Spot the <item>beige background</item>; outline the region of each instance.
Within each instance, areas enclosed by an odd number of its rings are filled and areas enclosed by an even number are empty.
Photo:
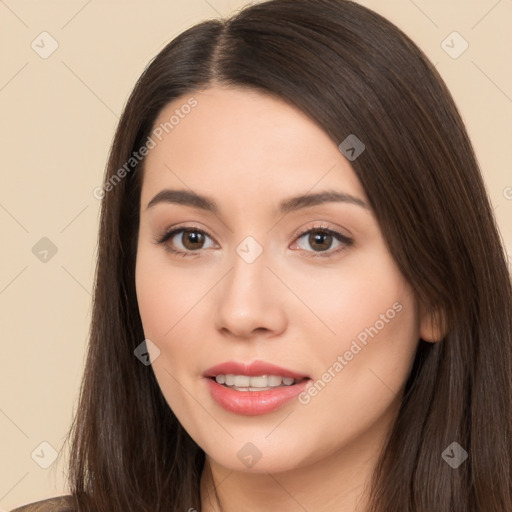
[[[181,31],[204,19],[227,14],[247,2],[223,0],[101,0],[46,1],[0,0],[0,42],[1,46],[0,99],[2,156],[1,163],[0,216],[3,237],[0,270],[0,307],[2,322],[2,346],[0,361],[0,512],[34,500],[65,493],[64,471],[67,451],[46,470],[38,465],[51,460],[52,449],[45,442],[59,452],[73,414],[82,373],[89,323],[100,203],[91,193],[101,183],[109,147],[119,115],[134,83],[150,59]],[[359,2],[383,14],[410,35],[428,55],[446,81],[467,124],[509,254],[512,250],[512,34],[512,0],[368,0]],[[456,60],[444,50],[441,43],[456,30],[470,46]],[[44,236],[58,249],[43,263],[32,249]],[[453,55],[462,49],[464,42],[453,35],[446,40]],[[40,55],[50,51],[53,44],[58,44],[56,51],[45,59]]]

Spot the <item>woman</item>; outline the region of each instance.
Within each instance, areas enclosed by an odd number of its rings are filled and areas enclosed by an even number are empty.
[[[91,339],[79,406],[71,433],[70,496],[16,510],[136,511],[335,510],[366,512],[503,512],[512,510],[511,460],[512,390],[512,291],[504,253],[470,140],[445,84],[417,46],[392,24],[366,8],[346,0],[273,0],[248,7],[226,21],[206,21],[182,33],[153,60],[136,84],[116,131],[104,186],[95,193],[103,198]]]

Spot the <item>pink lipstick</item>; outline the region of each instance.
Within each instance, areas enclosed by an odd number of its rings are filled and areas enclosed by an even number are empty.
[[[231,361],[211,367],[202,374],[206,379],[209,391],[213,399],[226,410],[235,413],[245,415],[258,415],[272,412],[288,403],[305,389],[310,378],[304,374],[262,361],[256,361],[249,363],[242,363]]]

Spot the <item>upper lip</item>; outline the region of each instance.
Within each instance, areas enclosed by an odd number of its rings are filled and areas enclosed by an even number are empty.
[[[256,376],[265,375],[273,375],[298,379],[308,378],[307,375],[266,362],[257,360],[255,361],[245,363],[243,362],[229,361],[218,364],[207,369],[203,374],[204,377],[212,378],[220,374],[225,375],[229,374],[236,375]]]

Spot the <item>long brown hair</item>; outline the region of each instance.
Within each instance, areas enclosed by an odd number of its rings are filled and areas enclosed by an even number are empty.
[[[163,397],[150,366],[142,365],[133,351],[145,339],[139,315],[134,282],[143,160],[132,157],[147,141],[159,112],[171,101],[216,84],[251,88],[278,96],[301,109],[323,128],[336,144],[354,133],[367,148],[352,164],[374,210],[392,256],[426,310],[442,318],[446,334],[439,344],[420,340],[400,411],[374,476],[371,492],[371,512],[510,512],[512,508],[512,291],[505,255],[474,152],[463,123],[445,83],[419,48],[393,24],[366,8],[347,0],[273,0],[249,6],[227,19],[202,22],[179,35],[158,54],[138,80],[119,122],[109,157],[102,203],[93,311],[87,361],[77,413],[69,434],[71,441],[69,483],[77,510],[90,512],[165,511],[201,510],[199,483],[205,455],[179,423]],[[441,454],[455,441],[470,455],[456,470],[444,461]]]

